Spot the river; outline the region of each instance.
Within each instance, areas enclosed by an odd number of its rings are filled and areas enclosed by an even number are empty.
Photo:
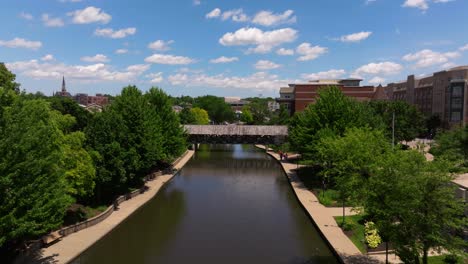
[[[167,184],[162,188],[156,196],[78,258],[72,263],[228,263],[295,263],[338,263],[331,251],[299,204],[282,170],[277,162],[263,152],[250,145],[201,145],[191,161]]]

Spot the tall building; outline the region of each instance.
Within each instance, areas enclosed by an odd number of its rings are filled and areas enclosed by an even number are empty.
[[[59,92],[57,92],[53,95],[57,96],[68,97],[72,97],[70,93],[66,91],[66,85],[64,76],[63,75],[62,84],[61,91]]]
[[[372,86],[360,86],[361,79],[340,79],[336,80],[314,80],[307,83],[297,84],[291,84],[287,87],[280,88],[280,97],[275,100],[290,111],[290,115],[296,112],[301,112],[310,104],[315,103],[319,90],[331,86],[336,86],[347,96],[352,97],[360,101],[369,101],[375,98],[376,89]]]
[[[468,124],[468,66],[459,66],[451,69],[433,73],[431,76],[417,78],[413,75],[408,76],[406,81],[394,83],[390,83],[384,88],[388,96],[392,100],[403,100],[414,105],[421,111],[427,115],[434,115],[439,117],[443,123],[450,125],[463,124]]]

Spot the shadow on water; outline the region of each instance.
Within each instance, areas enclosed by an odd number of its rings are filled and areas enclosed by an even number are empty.
[[[292,263],[337,263],[336,259],[299,204],[282,170],[277,162],[263,152],[248,145],[202,145],[193,158],[172,181],[162,188],[155,198],[88,250],[78,259],[80,263]]]

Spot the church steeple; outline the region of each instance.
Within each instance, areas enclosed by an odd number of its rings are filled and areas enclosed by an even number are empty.
[[[66,86],[64,77],[63,75],[62,86],[62,93],[66,93],[67,91],[66,90]]]

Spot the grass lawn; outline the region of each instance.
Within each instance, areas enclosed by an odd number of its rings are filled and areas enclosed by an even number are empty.
[[[428,257],[428,263],[431,264],[446,264],[446,262],[444,262],[444,260],[447,255],[442,255],[438,256],[432,256]],[[459,258],[457,263],[463,263],[462,259],[460,258]]]
[[[338,191],[337,191],[332,188],[327,188],[324,192],[322,189],[322,180],[320,176],[318,176],[319,168],[315,167],[306,167],[300,169],[297,173],[298,176],[304,184],[308,190],[312,191],[317,198],[318,198],[319,202],[325,206],[330,207],[340,207],[343,205],[339,201],[339,195]]]
[[[344,230],[342,226],[342,228],[347,236],[349,237],[354,244],[362,253],[366,253],[367,252],[365,243],[364,226],[365,225],[361,224],[362,220],[362,216],[358,215],[353,215],[355,216],[346,216],[345,219],[346,221]],[[341,216],[334,216],[335,220],[340,227],[342,225],[343,217]]]
[[[105,211],[108,207],[109,206],[103,205],[99,206],[92,206],[94,207],[88,206],[84,207],[84,210],[86,219],[92,218],[93,217]]]
[[[321,189],[312,189],[313,192],[317,197],[320,203],[325,206],[330,207],[340,207],[343,205],[338,201],[339,199],[339,195],[338,191],[332,189],[328,189],[324,191]]]

